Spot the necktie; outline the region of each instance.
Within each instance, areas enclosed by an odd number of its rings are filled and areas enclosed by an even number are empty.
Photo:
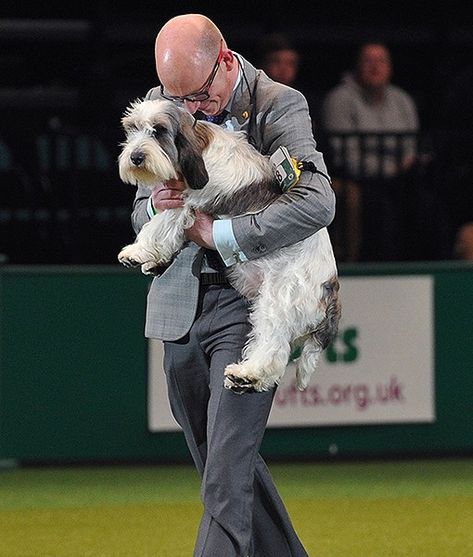
[[[214,123],[218,125],[220,125],[224,122],[228,115],[228,111],[224,110],[223,112],[217,115],[205,115],[205,120]]]

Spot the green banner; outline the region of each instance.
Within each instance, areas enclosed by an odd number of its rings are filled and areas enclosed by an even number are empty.
[[[12,459],[25,462],[160,461],[189,458],[182,435],[179,431],[154,433],[148,429],[148,344],[143,335],[146,297],[149,280],[140,273],[115,267],[5,267],[0,269],[0,459]],[[432,277],[434,294],[434,389],[436,417],[433,423],[414,423],[285,428],[267,430],[262,449],[263,455],[277,457],[311,457],[337,454],[341,456],[432,453],[441,454],[471,451],[473,447],[473,415],[471,411],[473,392],[473,265],[447,263],[443,264],[344,266],[340,275],[361,277],[415,275]],[[356,332],[347,327],[337,346],[328,349],[326,358],[356,358]],[[408,347],[420,356],[426,346]]]

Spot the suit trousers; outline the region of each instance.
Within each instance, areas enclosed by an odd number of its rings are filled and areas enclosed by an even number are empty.
[[[223,387],[225,366],[239,360],[250,326],[248,322],[248,303],[229,285],[201,286],[197,316],[188,334],[178,341],[164,343],[165,350],[164,363],[171,409],[175,418],[182,428],[194,462],[202,477],[201,494],[204,510],[194,550],[194,557],[306,557],[307,553],[298,538],[282,501],[259,451],[272,403],[274,391],[238,394]]]

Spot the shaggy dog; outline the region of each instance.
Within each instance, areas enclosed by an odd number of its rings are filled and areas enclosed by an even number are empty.
[[[134,243],[123,248],[118,257],[120,262],[127,266],[141,265],[144,273],[151,273],[154,268],[169,264],[186,240],[186,229],[193,225],[196,210],[215,215],[234,216],[261,210],[280,195],[274,167],[269,160],[250,145],[243,132],[231,132],[208,122],[196,121],[192,115],[170,101],[160,100],[135,102],[128,108],[122,120],[127,137],[119,158],[120,177],[126,183],[148,185],[151,190],[157,183],[175,179],[183,179],[187,186],[183,208],[161,211],[144,225]],[[267,390],[279,382],[285,370],[292,351],[297,348],[300,354],[296,361],[297,384],[300,389],[305,389],[316,366],[321,352],[336,335],[341,310],[338,295],[339,287],[336,264],[327,229],[323,228],[304,240],[257,259],[238,263],[227,269],[228,278],[233,287],[251,301],[250,321],[252,330],[244,348],[241,361],[227,366],[225,373],[225,387],[238,391]]]

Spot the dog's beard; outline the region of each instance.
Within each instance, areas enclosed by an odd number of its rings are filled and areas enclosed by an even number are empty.
[[[127,183],[134,185],[142,184],[147,185],[155,185],[160,182],[164,182],[169,180],[178,178],[174,165],[166,152],[154,140],[147,140],[145,141],[125,143],[122,151],[119,156],[119,172],[121,180]],[[143,162],[138,166],[132,163],[131,156],[139,152],[143,157]]]

